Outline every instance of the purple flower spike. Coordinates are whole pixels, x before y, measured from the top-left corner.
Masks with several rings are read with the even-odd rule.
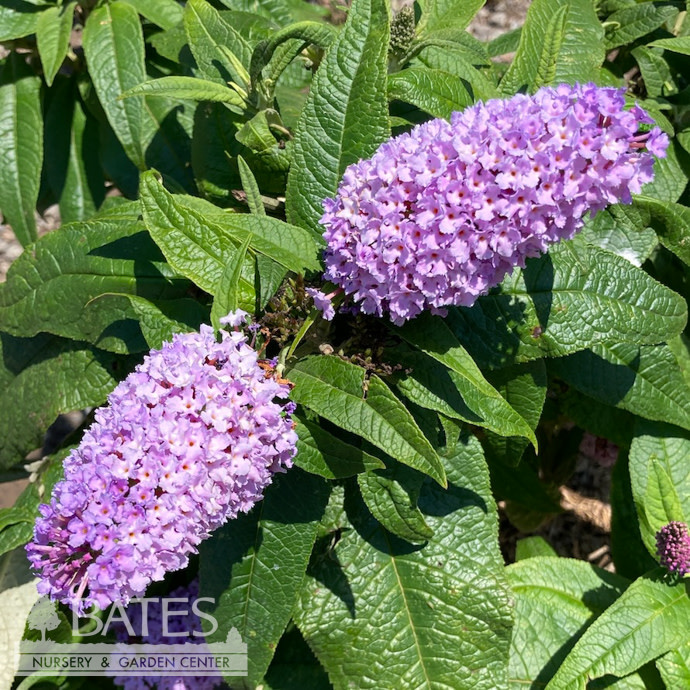
[[[131,598],[142,595],[150,582],[161,580],[166,572],[184,568],[200,542],[226,521],[252,509],[275,474],[292,465],[297,439],[290,416],[294,408],[276,400],[288,397],[289,385],[279,383],[259,366],[257,353],[249,347],[245,333],[223,331],[220,344],[210,326],[202,326],[200,333],[175,334],[172,342],[153,352],[109,395],[109,405],[96,411],[96,421],[64,463],[65,479],[56,485],[49,505],[42,505],[27,552],[33,568],[41,580],[38,591],[81,612],[95,603],[102,609],[114,602],[126,604]]]
[[[661,563],[669,572],[677,574],[682,577],[690,572],[690,536],[687,525],[682,522],[672,521],[660,529],[656,535],[657,553]]]
[[[452,115],[451,122],[435,119],[383,144],[372,157],[347,167],[335,198],[325,200],[321,223],[326,229],[325,278],[342,287],[364,313],[382,316],[386,311],[398,326],[427,308],[440,315],[447,305],[470,306],[516,266],[524,267],[526,258],[544,252],[549,244],[570,238],[583,226],[585,214],[617,202],[631,203],[631,195],[653,178],[654,155],[663,157],[669,140],[658,127],[642,133],[639,125],[653,122],[638,105],[625,112],[624,90],[590,84],[540,89],[534,96],[518,95],[506,100],[489,100]]]

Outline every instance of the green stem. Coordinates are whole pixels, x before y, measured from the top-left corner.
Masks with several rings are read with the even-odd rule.
[[[278,375],[282,375],[287,361],[293,356],[295,351],[311,326],[314,324],[320,313],[317,309],[313,308],[303,323],[289,347],[283,348],[279,356],[279,362],[276,370]]]

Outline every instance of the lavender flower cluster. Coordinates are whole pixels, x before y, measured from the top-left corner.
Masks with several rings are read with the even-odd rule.
[[[127,603],[131,597],[142,595],[150,582],[161,580],[165,573],[183,568],[199,543],[226,521],[252,508],[275,473],[291,466],[298,440],[291,419],[295,404],[275,401],[287,397],[290,389],[262,368],[243,331],[223,332],[219,343],[211,327],[202,325],[201,332],[176,335],[158,351],[154,351],[109,395],[109,405],[96,411],[96,420],[64,463],[64,480],[56,485],[49,505],[42,505],[27,552],[34,570],[40,578],[39,592],[67,604],[80,613],[93,604],[103,608],[114,602]],[[224,320],[237,328],[245,319],[245,312],[236,312]]]
[[[325,200],[321,223],[326,229],[325,278],[342,287],[364,313],[381,316],[385,311],[398,326],[427,308],[443,315],[445,305],[470,306],[516,266],[524,267],[525,259],[545,251],[549,244],[570,238],[584,225],[584,217],[616,202],[629,203],[644,183],[652,180],[654,156],[664,156],[669,139],[657,128],[642,132],[639,125],[653,122],[638,105],[626,111],[623,90],[590,84],[541,89],[532,96],[519,94],[507,100],[489,100],[452,115],[451,122],[435,119],[383,144],[372,157],[347,167],[335,198]]]
[[[186,645],[190,644],[201,645],[199,649],[200,653],[207,653],[206,641],[203,635],[194,637],[194,633],[203,633],[200,618],[190,610],[188,602],[198,599],[199,593],[198,577],[186,587],[179,587],[167,594],[167,610],[166,619],[168,635],[164,634],[164,612],[161,598],[148,601],[146,607],[130,605],[127,609],[127,621],[135,631],[144,630],[144,622],[149,633],[141,638],[141,642],[148,645]],[[223,683],[222,676],[187,676],[183,677],[169,676],[128,676],[115,676],[115,683],[127,690],[209,690]],[[123,622],[115,620],[112,627],[117,641],[127,644],[132,643],[127,627]],[[145,621],[142,614],[146,612]],[[179,635],[187,632],[187,636]]]
[[[656,536],[657,553],[661,564],[670,572],[682,577],[690,572],[690,536],[687,525],[682,522],[672,521],[660,529]]]

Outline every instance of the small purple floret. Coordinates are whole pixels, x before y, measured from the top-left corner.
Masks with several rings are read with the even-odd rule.
[[[307,294],[312,297],[316,309],[322,312],[322,316],[327,321],[334,319],[335,313],[332,301],[332,297],[317,289],[313,288],[306,288]]]
[[[238,308],[237,310],[219,319],[220,324],[225,325],[229,325],[233,327],[238,327],[245,323],[249,317],[248,313]]]
[[[674,573],[682,577],[690,572],[690,536],[687,525],[682,522],[672,521],[660,529],[656,536],[657,554],[661,563],[669,572]]]
[[[532,96],[519,94],[507,100],[489,100],[452,115],[450,123],[436,118],[384,143],[371,158],[347,167],[335,198],[324,201],[325,277],[343,289],[364,313],[382,315],[387,312],[394,323],[401,324],[427,309],[442,315],[447,305],[470,306],[515,267],[524,267],[525,259],[545,251],[549,244],[570,238],[583,226],[585,215],[617,202],[628,203],[653,176],[654,156],[664,156],[669,140],[658,127],[642,133],[639,125],[653,122],[638,105],[625,111],[624,90],[587,85],[544,87]]]
[[[277,382],[259,366],[257,353],[249,347],[245,333],[223,331],[220,344],[209,326],[202,326],[200,333],[177,334],[158,351],[154,351],[108,396],[109,405],[96,411],[96,420],[64,463],[64,479],[55,486],[50,504],[42,505],[27,552],[32,567],[41,580],[37,589],[81,613],[95,603],[102,609],[114,602],[126,604],[131,598],[142,595],[150,582],[161,580],[167,572],[184,568],[202,540],[222,524],[253,507],[275,474],[291,466],[297,439],[290,415],[293,407],[277,400],[288,398],[289,386]],[[230,323],[241,323],[240,316],[234,315]]]

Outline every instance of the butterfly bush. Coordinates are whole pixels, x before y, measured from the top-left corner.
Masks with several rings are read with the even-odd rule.
[[[687,525],[682,522],[672,521],[660,529],[656,535],[657,554],[661,563],[669,572],[674,573],[682,577],[690,572],[690,536]]]
[[[489,100],[453,114],[450,122],[436,118],[384,143],[371,158],[347,167],[335,198],[324,200],[325,277],[343,289],[365,314],[388,315],[398,326],[427,308],[440,315],[447,305],[470,306],[515,267],[524,267],[526,258],[543,253],[549,244],[571,238],[584,224],[585,216],[616,202],[631,203],[631,195],[652,179],[654,156],[664,156],[669,139],[657,128],[640,132],[640,125],[653,124],[651,118],[637,105],[625,111],[624,90],[590,84],[541,89],[532,96],[520,94],[506,100]]]
[[[32,566],[40,579],[39,591],[82,612],[94,603],[103,608],[114,602],[125,603],[144,592],[149,582],[161,580],[166,572],[184,568],[199,543],[224,522],[252,509],[275,474],[291,466],[297,439],[291,418],[295,403],[279,401],[289,395],[289,385],[277,382],[261,365],[242,330],[222,331],[219,343],[211,327],[202,325],[200,333],[179,334],[149,355],[109,396],[107,407],[100,408],[79,446],[64,462],[64,480],[56,485],[49,505],[42,505],[27,552]],[[247,314],[236,312],[223,320],[238,328]]]
[[[189,609],[189,602],[199,598],[199,585],[197,577],[189,585],[176,588],[165,597],[167,601],[167,623],[168,635],[164,634],[164,616],[162,599],[147,600],[145,620],[143,616],[144,606],[130,606],[127,610],[127,619],[133,630],[142,630],[145,622],[148,634],[142,637],[141,642],[147,645],[186,645],[190,644],[199,645],[199,652],[208,654],[208,649],[199,617]],[[127,690],[211,690],[224,682],[221,676],[133,676],[116,676],[113,682]],[[132,643],[126,624],[115,619],[112,627],[117,641],[126,644]],[[187,636],[179,635],[187,632]]]

